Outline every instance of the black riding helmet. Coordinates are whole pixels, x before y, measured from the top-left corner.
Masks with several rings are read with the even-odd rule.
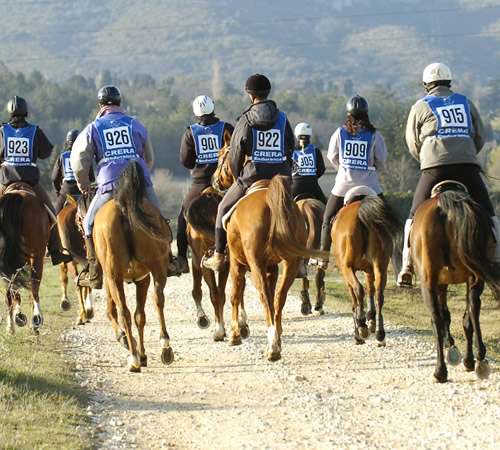
[[[75,129],[71,129],[73,130],[69,130],[66,136],[66,142],[69,143],[73,143],[76,139],[79,133],[79,130]]]
[[[258,95],[267,95],[271,90],[271,84],[269,80],[266,76],[257,73],[249,77],[246,82],[245,89],[249,94]]]
[[[113,105],[120,106],[121,102],[121,92],[116,86],[112,85],[107,85],[103,87],[98,91],[98,100],[100,105]]]
[[[28,107],[27,103],[25,99],[21,97],[16,95],[9,100],[7,106],[7,111],[10,117],[16,117],[14,116],[25,117],[28,115]]]
[[[355,116],[357,115],[364,114],[368,113],[368,103],[365,98],[358,95],[355,95],[349,99],[346,105],[347,112]]]

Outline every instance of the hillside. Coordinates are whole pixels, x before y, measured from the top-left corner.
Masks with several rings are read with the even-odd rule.
[[[376,81],[388,86],[404,88],[419,78],[423,67],[434,60],[441,60],[448,63],[458,78],[485,82],[489,77],[500,78],[500,0],[310,0],[306,2],[295,0],[278,1],[258,0],[243,2],[232,0],[185,0],[181,2],[151,0],[85,1],[30,0],[13,3],[4,1],[0,5],[4,17],[0,59],[10,70],[29,73],[35,68],[51,79],[61,82],[76,73],[88,77],[107,69],[123,78],[130,78],[139,73],[148,73],[157,79],[186,75],[208,80],[215,74],[219,79],[236,86],[241,85],[248,75],[257,71],[266,72],[279,86],[298,87],[311,84],[320,89],[327,89],[333,83],[343,86],[350,79],[356,87]]]

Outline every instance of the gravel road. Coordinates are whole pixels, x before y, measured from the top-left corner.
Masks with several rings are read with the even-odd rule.
[[[449,368],[449,384],[432,383],[436,349],[432,343],[421,342],[411,330],[386,324],[387,346],[379,349],[373,339],[360,346],[354,346],[352,318],[329,310],[327,301],[324,315],[301,316],[299,297],[290,294],[284,311],[281,361],[271,363],[264,356],[266,330],[263,310],[251,281],[247,283],[245,299],[251,334],[240,346],[230,347],[227,342],[214,342],[212,338],[213,326],[203,331],[197,327],[194,303],[191,298],[191,276],[185,275],[167,281],[165,315],[175,357],[173,365],[165,366],[160,361],[158,320],[151,301],[147,306],[146,345],[149,365],[139,373],[129,373],[126,368],[127,351],[116,342],[106,317],[104,291],[97,291],[95,297],[96,315],[92,322],[66,331],[62,336],[70,363],[74,365],[77,380],[91,392],[91,403],[88,409],[92,432],[99,448],[278,449],[370,448],[393,449],[499,449],[500,403],[500,379],[498,366],[493,364],[489,380],[478,381],[474,373],[465,372],[462,365]],[[213,318],[212,308],[205,290],[204,310]],[[230,306],[228,301],[225,309],[226,331],[229,326]],[[127,285],[128,298],[134,299],[134,287]]]

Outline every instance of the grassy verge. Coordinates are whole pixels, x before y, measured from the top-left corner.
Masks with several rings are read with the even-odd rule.
[[[60,339],[61,331],[71,326],[76,314],[74,300],[70,311],[64,312],[60,309],[59,267],[52,267],[47,259],[45,266],[40,297],[45,323],[37,337],[28,327],[16,328],[15,336],[8,336],[5,331],[7,314],[4,301],[0,308],[1,325],[0,332],[0,447],[21,449],[28,448],[51,448],[74,449],[91,448],[91,443],[86,412],[87,397],[85,391],[77,385],[71,372],[71,367],[65,360],[60,350],[62,346]],[[30,321],[29,296],[27,291],[22,291],[22,309]],[[70,297],[76,301],[76,295],[70,285]],[[3,299],[6,291],[2,288],[1,292]]]
[[[396,326],[403,326],[413,330],[424,339],[434,342],[431,326],[430,314],[421,296],[420,286],[411,290],[401,289],[396,286],[393,274],[390,273],[388,283],[384,293],[385,299],[383,313],[385,320]],[[482,296],[482,308],[480,318],[481,328],[484,342],[487,347],[487,358],[500,364],[500,329],[498,325],[500,321],[500,310],[489,289],[487,287]],[[327,311],[345,314],[351,314],[351,305],[347,288],[338,270],[328,269],[326,280],[326,296],[325,307]],[[448,295],[448,305],[452,318],[451,331],[457,345],[463,352],[465,341],[462,323],[462,319],[465,309],[465,285],[449,286]],[[311,290],[311,300],[314,305],[315,288]],[[297,281],[293,287],[296,291],[300,291],[300,285]],[[386,339],[390,340],[390,334]]]

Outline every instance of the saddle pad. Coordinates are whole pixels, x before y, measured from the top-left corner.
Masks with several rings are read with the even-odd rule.
[[[223,229],[227,232],[227,224],[231,216],[239,202],[244,198],[252,194],[257,191],[266,190],[268,185],[268,180],[262,180],[256,182],[249,187],[246,192],[244,196],[238,200],[224,216],[223,215],[222,221]]]

